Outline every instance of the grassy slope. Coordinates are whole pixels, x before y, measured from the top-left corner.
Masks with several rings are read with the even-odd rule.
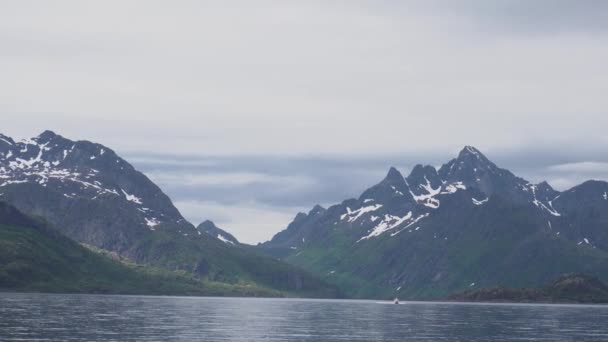
[[[550,285],[542,288],[518,288],[498,287],[470,290],[454,294],[448,297],[448,300],[463,301],[486,302],[545,302],[586,303],[608,303],[608,287],[597,278],[582,274],[568,274],[560,277]]]
[[[497,199],[489,202],[483,207],[454,212],[438,210],[421,230],[410,233],[403,233],[394,238],[387,234],[365,243],[356,243],[343,231],[327,229],[330,246],[312,245],[290,256],[285,260],[323,276],[346,291],[347,296],[363,298],[390,298],[396,296],[415,299],[431,299],[444,297],[451,293],[468,289],[473,282],[478,287],[490,287],[500,285],[515,287],[531,287],[542,286],[560,274],[576,272],[582,272],[598,276],[604,280],[608,271],[608,253],[561,238],[552,231],[541,231],[527,209],[511,205]]]
[[[337,297],[342,296],[337,288],[306,271],[296,266],[288,264],[268,256],[259,254],[249,249],[229,246],[218,240],[190,238],[169,230],[158,229],[139,241],[133,247],[133,252],[144,256],[137,259],[144,261],[148,265],[158,265],[171,270],[185,270],[193,273],[209,281],[231,284],[252,284],[267,288],[271,288],[293,296],[318,297]]]
[[[91,251],[43,225],[20,226],[0,224],[0,289],[17,291],[69,292],[138,294],[244,296],[281,296],[280,292],[253,286],[235,286],[213,282],[202,282],[183,273],[173,272],[155,268],[127,265]]]

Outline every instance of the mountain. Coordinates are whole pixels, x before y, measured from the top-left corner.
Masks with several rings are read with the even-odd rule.
[[[560,277],[551,284],[540,289],[532,288],[522,288],[516,289],[504,287],[498,287],[483,289],[469,290],[449,296],[449,300],[462,301],[487,302],[550,302],[555,303],[559,302],[564,303],[608,303],[608,286],[600,281],[598,278],[582,274],[568,274]]]
[[[608,183],[597,181],[587,182],[564,192],[555,191],[548,183],[533,184],[496,165],[474,147],[466,146],[456,157],[437,169],[431,166],[416,165],[406,178],[393,167],[381,182],[364,191],[359,198],[349,199],[325,209],[319,208],[308,213],[300,213],[288,227],[257,249],[316,273],[347,290],[348,295],[356,297],[399,297],[417,299],[439,298],[464,289],[494,286],[498,284],[515,287],[539,287],[563,273],[581,272],[597,276],[606,281],[608,276]]]
[[[25,215],[7,204],[0,202],[0,290],[23,291],[106,293],[172,295],[219,295],[242,296],[248,295],[269,296],[279,296],[280,292],[259,288],[252,288],[200,281],[184,274],[157,269],[126,264],[94,252],[78,244],[47,225],[43,222]]]
[[[197,231],[207,234],[213,237],[218,239],[224,243],[236,246],[239,245],[239,241],[233,236],[229,233],[217,227],[212,221],[206,220],[197,226]]]
[[[7,202],[26,214],[42,218],[63,234],[76,241],[106,251],[112,252],[137,264],[158,266],[170,270],[184,270],[204,280],[234,284],[248,284],[301,295],[320,296],[336,296],[335,288],[326,284],[307,272],[269,257],[260,255],[244,249],[234,248],[214,237],[204,233],[185,220],[161,189],[108,147],[87,141],[72,141],[50,131],[46,131],[37,137],[17,142],[6,136],[0,134],[0,201]]]

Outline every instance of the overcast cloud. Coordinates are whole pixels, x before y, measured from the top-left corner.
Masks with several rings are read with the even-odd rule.
[[[417,162],[439,165],[455,155],[464,144],[475,145],[498,163],[535,182],[545,179],[561,190],[588,178],[607,179],[608,115],[608,2],[599,0],[407,1],[3,1],[0,17],[0,132],[21,139],[50,128],[69,138],[93,140],[108,145],[133,162],[166,190],[186,216],[195,223],[210,217],[248,243],[263,240],[284,227],[298,210],[306,210],[316,203],[329,204],[357,194],[383,177],[390,164],[405,172]]]

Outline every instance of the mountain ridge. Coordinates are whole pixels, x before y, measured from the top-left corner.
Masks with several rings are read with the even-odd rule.
[[[72,141],[50,131],[46,131],[36,137],[16,142],[4,135],[0,141],[0,201],[5,201],[26,214],[42,218],[69,238],[105,251],[113,252],[135,263],[188,272],[204,280],[234,284],[250,284],[292,293],[306,293],[312,296],[326,296],[337,293],[335,287],[324,283],[308,272],[252,251],[229,246],[217,238],[198,230],[182,216],[166,194],[146,176],[106,146],[87,141]]]
[[[439,167],[416,165],[406,178],[395,168],[390,168],[386,178],[363,192],[361,196],[330,206],[324,214],[306,221],[294,221],[274,238],[260,245],[260,249],[319,274],[325,274],[327,279],[343,286],[361,289],[350,293],[360,297],[403,294],[415,299],[441,296],[464,288],[472,283],[497,282],[518,285],[539,285],[561,269],[566,273],[591,269],[594,274],[605,272],[608,267],[606,244],[608,240],[604,227],[608,220],[608,200],[604,200],[602,192],[608,183],[600,182],[559,192],[545,182],[533,184],[496,165],[474,147],[465,146],[456,157]],[[537,270],[537,274],[524,274],[517,280],[518,269]],[[307,236],[305,244],[289,236]],[[490,267],[503,268],[504,274],[497,273]],[[537,261],[532,258],[533,253],[542,253]],[[587,260],[591,266],[586,266],[582,260]],[[554,266],[556,260],[563,264]]]

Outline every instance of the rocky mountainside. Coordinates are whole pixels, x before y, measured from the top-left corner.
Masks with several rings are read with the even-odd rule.
[[[67,235],[75,239],[104,249],[127,253],[134,242],[150,231],[165,227],[186,234],[197,234],[193,226],[184,219],[165,194],[145,176],[107,147],[86,141],[70,141],[48,130],[35,138],[17,142],[0,134],[0,199],[11,203],[24,212],[43,217],[52,224],[61,227]]]
[[[107,251],[113,252],[136,263],[161,266],[170,270],[183,270],[210,281],[233,283],[246,283],[288,292],[296,292],[309,295],[335,295],[335,290],[304,271],[271,258],[233,247],[217,238],[204,233],[185,220],[166,195],[151,181],[108,147],[86,141],[71,141],[48,130],[37,137],[17,142],[6,136],[0,134],[0,201],[7,202],[26,214],[40,217],[71,239]]]
[[[539,286],[564,273],[583,272],[608,278],[608,182],[591,181],[560,193],[546,183],[533,184],[496,165],[475,148],[467,146],[455,158],[437,169],[431,166],[416,165],[406,178],[395,168],[390,169],[385,179],[367,190],[359,198],[349,199],[325,209],[317,206],[308,213],[300,213],[286,229],[259,247],[267,253],[308,269],[349,290],[350,295],[364,297],[400,296],[414,298],[437,298],[466,288],[502,284],[513,286]]]
[[[127,264],[114,259],[112,255],[104,256],[80,245],[39,220],[27,216],[7,204],[0,202],[0,291],[23,291],[103,293],[173,295],[183,295],[246,296],[250,295],[279,296],[280,292],[263,289],[206,282],[197,280],[185,274]]]
[[[218,239],[223,242],[231,245],[236,246],[240,244],[238,240],[234,236],[227,232],[217,227],[214,222],[210,221],[211,220],[206,220],[197,226],[197,230],[208,235]]]

